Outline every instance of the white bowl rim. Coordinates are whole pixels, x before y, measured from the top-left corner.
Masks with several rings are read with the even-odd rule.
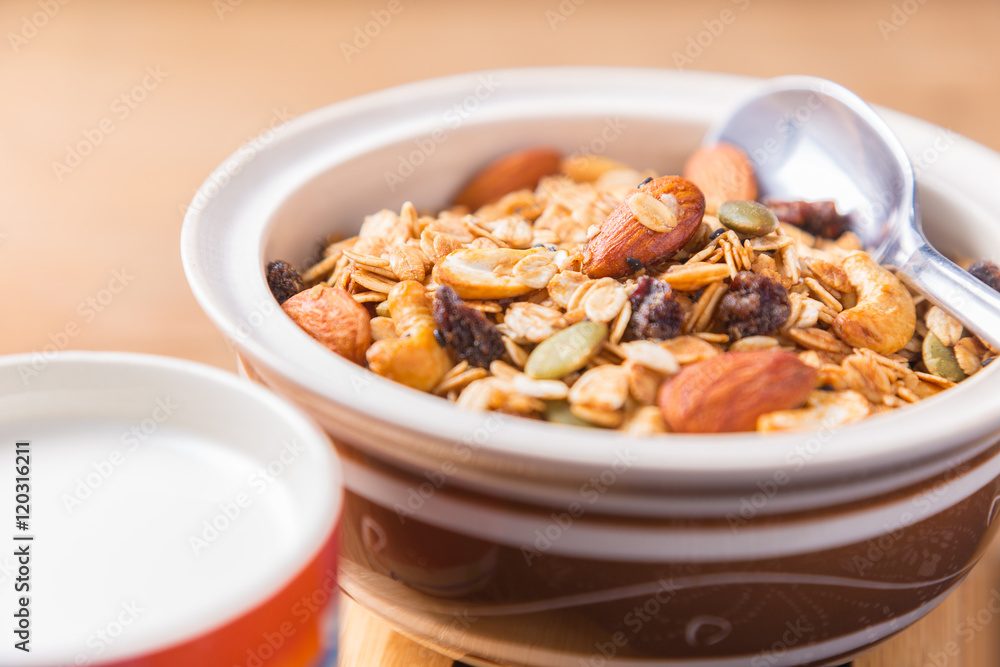
[[[186,276],[199,303],[219,329],[249,358],[283,374],[315,396],[332,400],[367,418],[458,443],[483,426],[485,415],[461,411],[445,401],[386,380],[328,352],[286,318],[270,318],[246,336],[238,335],[246,313],[270,295],[263,274],[263,258],[260,240],[282,200],[335,161],[396,138],[379,125],[392,116],[410,132],[429,106],[465,91],[482,76],[493,76],[521,95],[514,113],[507,106],[497,113],[483,113],[474,123],[488,123],[546,110],[547,93],[578,97],[594,104],[591,113],[600,113],[594,90],[671,90],[672,96],[655,98],[656,104],[669,106],[670,119],[712,123],[763,80],[717,73],[611,67],[546,67],[474,72],[406,84],[336,103],[290,121],[277,139],[263,149],[225,188],[209,191],[211,177],[198,192],[208,203],[188,210],[182,230],[181,249]],[[722,485],[753,482],[790,468],[790,457],[817,437],[816,433],[696,435],[669,435],[639,439],[616,433],[510,419],[480,447],[482,453],[534,471],[602,471],[624,450],[635,456],[636,481],[694,479],[705,492]],[[991,369],[918,406],[888,413],[833,431],[797,474],[796,483],[805,486],[895,470],[917,462],[954,456],[963,446],[993,436],[1000,428],[1000,415],[977,396],[990,396],[1000,391],[1000,375]],[[1000,173],[1000,154],[957,135],[947,157],[948,167],[962,169],[944,179],[940,173],[924,176],[921,184],[951,188],[983,207],[1000,208],[1000,193],[987,187],[982,172]],[[943,129],[897,112],[878,109],[907,148],[926,146]],[[304,137],[346,121],[369,130],[371,136],[352,136],[304,155],[294,168],[288,163],[290,151],[303,149]],[[359,393],[358,381],[368,389]]]

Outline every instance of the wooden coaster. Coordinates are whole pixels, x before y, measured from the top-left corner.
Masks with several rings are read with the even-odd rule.
[[[851,667],[997,667],[1000,663],[1000,612],[992,611],[1000,607],[1000,603],[990,603],[1000,599],[1000,541],[985,560],[992,562],[980,564],[965,583],[937,609],[924,619],[884,644],[850,663]],[[346,596],[341,596],[341,619],[340,665],[351,667],[464,667],[462,663],[428,649],[397,632]]]
[[[393,630],[385,623],[361,607],[345,595],[341,597],[341,622],[340,665],[352,667],[470,667],[462,663],[433,652]]]

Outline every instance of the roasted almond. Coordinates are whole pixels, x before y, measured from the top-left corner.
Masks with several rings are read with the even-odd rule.
[[[683,172],[684,177],[694,182],[704,193],[706,214],[715,215],[722,203],[732,200],[755,200],[758,193],[754,169],[747,155],[740,149],[728,143],[721,142],[712,146],[701,147],[691,155],[685,165]]]
[[[454,199],[454,204],[464,206],[473,211],[487,204],[494,202],[509,193],[524,189],[534,189],[542,177],[556,173],[560,171],[561,154],[557,149],[549,147],[534,147],[513,152],[499,158],[485,167],[469,180]]]
[[[666,176],[647,182],[639,187],[636,192],[619,204],[603,222],[598,232],[588,243],[583,253],[583,272],[593,278],[610,277],[619,278],[636,271],[636,261],[649,265],[668,259],[689,240],[698,228],[704,213],[704,198],[700,190],[691,182],[678,176]]]
[[[310,335],[329,349],[355,363],[363,364],[367,350],[372,341],[369,312],[345,290],[322,283],[288,298],[281,306],[291,319]]]
[[[658,402],[665,420],[672,431],[683,433],[717,433],[755,430],[758,417],[771,411],[795,409],[804,403],[815,386],[818,371],[799,360],[795,354],[779,349],[767,349],[747,352],[727,352],[688,366],[661,387]]]

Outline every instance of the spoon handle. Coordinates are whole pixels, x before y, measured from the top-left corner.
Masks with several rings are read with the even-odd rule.
[[[953,316],[995,349],[1000,349],[1000,294],[978,280],[973,279],[969,274],[925,242],[920,244],[899,268],[901,277],[915,289],[929,298],[933,303]]]

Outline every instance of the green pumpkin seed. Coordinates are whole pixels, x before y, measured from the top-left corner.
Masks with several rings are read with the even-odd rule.
[[[583,321],[562,330],[539,344],[530,354],[525,365],[525,373],[535,379],[560,379],[584,366],[593,354],[598,350],[608,334],[608,328],[606,324],[587,321]]]
[[[959,365],[953,350],[943,344],[941,340],[932,332],[928,332],[923,342],[923,360],[929,372],[940,377],[956,382],[964,380],[967,376]]]
[[[545,416],[547,421],[573,426],[593,428],[593,425],[575,416],[571,411],[569,403],[563,400],[555,400],[551,401],[546,401],[546,409]]]
[[[762,236],[775,231],[778,227],[779,221],[772,211],[758,202],[746,200],[734,200],[725,202],[718,208],[717,217],[724,226],[740,234],[753,237]]]

